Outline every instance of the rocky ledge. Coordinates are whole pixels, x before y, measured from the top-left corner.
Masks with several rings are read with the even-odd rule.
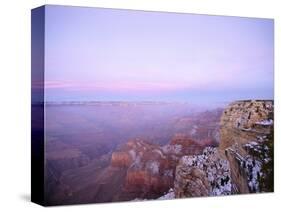
[[[269,192],[273,192],[273,114],[274,108],[273,101],[267,100],[251,100],[247,101],[239,101],[231,103],[225,110],[221,118],[220,137],[220,143],[219,148],[206,147],[202,155],[186,155],[181,158],[176,168],[175,174],[174,187],[159,199],[206,196],[211,196],[246,193]]]
[[[273,191],[273,114],[274,108],[273,101],[267,100],[252,100],[250,101],[238,101],[231,104],[225,109],[221,119],[221,134],[220,149],[224,151],[224,153],[230,164],[232,182],[232,193],[247,193],[266,192]]]
[[[203,155],[187,156],[182,157],[176,169],[176,175],[174,185],[175,196],[180,198],[183,197],[189,197],[227,195],[231,193],[231,182],[230,169],[229,162],[221,157],[219,153],[217,148],[208,147],[203,150]]]

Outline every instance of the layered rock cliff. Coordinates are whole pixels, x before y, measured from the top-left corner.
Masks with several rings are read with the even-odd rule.
[[[219,148],[208,147],[204,150],[202,155],[186,155],[181,158],[175,172],[174,189],[165,196],[175,196],[176,198],[201,196],[224,195],[240,193],[245,193],[268,192],[273,191],[273,114],[274,108],[273,101],[267,100],[251,100],[249,101],[238,101],[231,104],[225,109],[221,118],[220,141]]]
[[[267,100],[251,100],[247,101],[237,101],[232,103],[225,109],[221,118],[221,122],[220,137],[220,149],[225,149],[231,146],[236,143],[241,144],[245,144],[252,140],[257,140],[257,136],[264,136],[270,134],[272,129],[273,123],[273,101]]]
[[[198,143],[181,134],[177,134],[169,144],[163,146],[147,143],[140,139],[134,139],[119,147],[112,155],[111,162],[111,166],[127,170],[125,185],[123,189],[125,194],[132,193],[137,197],[140,198],[154,198],[158,197],[173,187],[174,181],[175,169],[181,157],[192,153],[197,154],[201,154],[205,146]]]
[[[221,139],[219,148],[223,151],[230,164],[232,182],[232,193],[248,193],[273,191],[273,114],[274,108],[273,101],[267,100],[252,100],[250,101],[238,101],[231,104],[226,108],[221,118],[221,132],[220,130]]]
[[[200,155],[186,156],[182,157],[178,165],[177,165],[175,177],[174,186],[175,197],[179,198],[186,197],[210,196],[227,195],[231,193],[231,182],[230,169],[229,162],[221,156],[217,148],[208,147],[204,149],[202,156]]]

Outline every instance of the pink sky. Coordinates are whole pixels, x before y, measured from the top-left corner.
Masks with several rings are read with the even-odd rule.
[[[273,98],[273,52],[274,48],[273,29],[273,19],[264,19],[165,13],[76,7],[46,6],[45,47],[45,91],[47,101],[88,100],[170,100],[195,101],[199,99],[198,94],[207,101],[232,100],[250,98]]]

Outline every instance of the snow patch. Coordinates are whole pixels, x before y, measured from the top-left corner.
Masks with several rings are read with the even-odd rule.
[[[197,132],[198,126],[196,125],[194,125],[191,130],[190,132],[190,136],[191,134],[192,136],[196,134]]]
[[[211,191],[210,195],[224,195],[231,194],[231,182],[230,169],[229,162],[226,160],[220,158],[218,152],[217,148],[207,147],[203,150],[203,155],[183,156],[181,159],[181,163],[188,167],[192,167],[193,166],[197,167],[203,171],[205,173],[208,180],[211,186]]]
[[[157,149],[154,149],[153,152],[159,154],[162,159],[165,159],[166,157],[161,150]]]
[[[172,188],[170,188],[170,190],[164,195],[158,198],[158,200],[163,200],[174,199],[175,198],[175,194]]]
[[[267,125],[265,126],[269,125],[273,125],[273,120],[271,119],[267,119],[269,120],[264,120],[257,122],[254,123],[256,124],[263,125]]]
[[[169,145],[166,145],[161,148],[165,154],[180,154],[182,151],[182,145],[178,144],[174,145],[167,144]]]
[[[160,166],[159,162],[155,161],[149,161],[146,166],[147,169],[150,170],[151,173],[154,174],[158,174],[159,172],[159,167],[160,169],[159,165]]]

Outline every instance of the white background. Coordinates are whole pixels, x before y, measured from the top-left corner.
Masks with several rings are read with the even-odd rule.
[[[0,160],[0,211],[29,211],[46,210],[42,207],[29,202],[30,194],[30,9],[43,4],[61,4],[115,8],[122,8],[161,11],[181,12],[207,14],[275,18],[275,53],[275,194],[244,195],[227,197],[215,197],[162,201],[156,201],[132,203],[92,204],[88,205],[51,207],[46,209],[60,211],[66,210],[71,211],[134,211],[190,211],[214,210],[219,211],[242,211],[249,210],[254,212],[259,211],[275,211],[281,201],[280,157],[281,153],[280,144],[280,90],[280,79],[280,62],[281,56],[280,52],[281,24],[281,8],[278,4],[279,0],[183,0],[100,0],[31,0],[0,0],[0,7],[0,87]]]

